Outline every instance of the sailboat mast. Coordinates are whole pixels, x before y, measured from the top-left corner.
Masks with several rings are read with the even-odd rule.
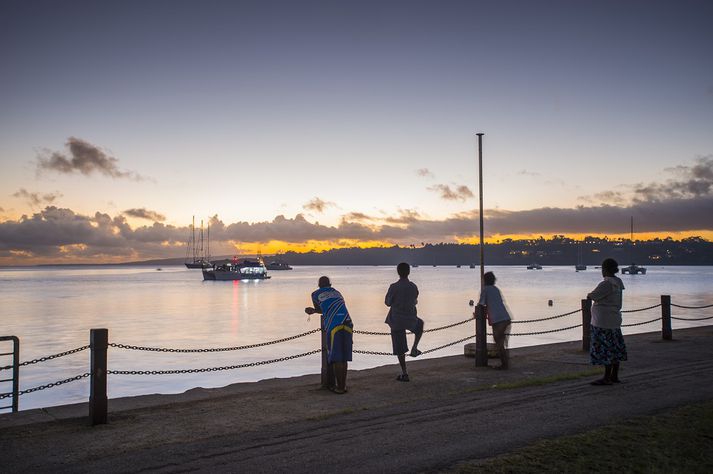
[[[191,240],[192,244],[192,248],[193,262],[197,261],[196,260],[196,250],[195,229],[195,216],[193,216],[192,221],[192,236]]]
[[[210,252],[210,225],[208,222],[207,227],[207,233],[206,250],[206,254],[205,258],[206,262],[210,262],[210,257],[211,259]]]
[[[203,244],[204,240],[203,225],[203,220],[201,220],[200,237],[200,251],[199,253],[201,260],[204,256],[204,249]]]

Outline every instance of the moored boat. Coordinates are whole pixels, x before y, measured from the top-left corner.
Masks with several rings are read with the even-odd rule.
[[[542,268],[542,266],[541,265],[537,263],[535,263],[528,265],[526,268],[529,270],[535,269],[536,270],[541,270]]]
[[[285,262],[279,261],[273,261],[266,264],[267,271],[268,270],[291,270],[293,269],[290,265]]]
[[[234,261],[214,266],[212,269],[202,269],[204,280],[232,281],[237,280],[259,280],[272,278],[267,274],[267,269],[261,259],[244,259],[240,261],[233,259]]]

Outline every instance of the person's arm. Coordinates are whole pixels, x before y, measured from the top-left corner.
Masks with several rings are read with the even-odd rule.
[[[612,290],[610,284],[606,281],[601,281],[598,285],[594,290],[587,295],[587,298],[594,301],[598,301],[604,298],[610,294]]]
[[[312,299],[313,307],[306,307],[305,309],[305,313],[309,315],[316,313],[322,314],[322,311],[321,306],[319,302],[313,294]]]
[[[478,305],[485,306],[487,306],[487,293],[486,288],[483,288],[481,292],[480,297],[478,303]]]
[[[385,297],[385,305],[389,307],[391,307],[391,306],[393,302],[393,285],[390,285],[390,286]]]

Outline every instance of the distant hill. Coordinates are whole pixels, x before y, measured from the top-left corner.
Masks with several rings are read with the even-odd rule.
[[[694,237],[676,241],[669,238],[644,241],[610,240],[605,238],[587,237],[581,242],[562,236],[556,236],[552,239],[506,240],[499,243],[485,245],[485,259],[489,265],[527,265],[535,262],[544,265],[575,265],[579,259],[586,265],[599,265],[604,258],[611,257],[623,264],[636,263],[642,265],[713,265],[713,243],[701,238]],[[307,253],[287,252],[276,257],[292,265],[394,265],[402,261],[420,265],[466,265],[479,263],[479,245],[441,243],[437,244],[427,244],[421,247],[349,248]],[[183,257],[127,263],[133,265],[173,265],[184,263]],[[212,260],[229,259],[233,256],[221,256]],[[267,260],[274,256],[263,256]]]

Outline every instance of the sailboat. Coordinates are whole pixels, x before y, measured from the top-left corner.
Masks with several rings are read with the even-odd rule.
[[[196,241],[195,217],[193,217],[191,228],[191,235],[188,242],[185,266],[190,269],[198,269],[209,268],[213,265],[210,264],[210,252],[209,248],[210,236],[210,227],[208,224],[207,235],[207,245],[204,246],[204,237],[203,222],[201,219],[201,224],[198,241]]]
[[[578,247],[578,256],[577,263],[575,266],[575,270],[578,271],[583,271],[587,269],[587,266],[583,263],[581,242]]]
[[[633,215],[631,218],[631,249],[630,247],[632,261],[631,265],[622,268],[622,274],[626,274],[635,275],[640,274],[645,275],[648,270],[644,267],[639,266],[634,263],[633,262]]]

